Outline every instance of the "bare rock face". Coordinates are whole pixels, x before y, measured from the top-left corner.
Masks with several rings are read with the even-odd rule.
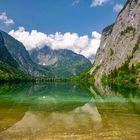
[[[140,0],[128,0],[125,5],[121,12],[119,14],[114,24],[111,25],[107,27],[103,30],[102,35],[100,47],[97,52],[93,67],[90,71],[90,74],[93,74],[95,71],[95,83],[100,85],[101,81],[101,77],[105,74],[107,74],[116,67],[117,68],[119,68],[128,58],[130,56],[133,54],[133,58],[130,61],[130,65],[134,64],[134,65],[140,62],[140,48],[139,44],[138,47],[134,48],[139,40],[140,40]]]

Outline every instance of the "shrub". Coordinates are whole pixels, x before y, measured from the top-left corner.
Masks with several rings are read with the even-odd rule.
[[[134,34],[135,34],[135,28],[131,26],[129,26],[123,31],[121,31],[121,35],[124,35],[131,32]]]

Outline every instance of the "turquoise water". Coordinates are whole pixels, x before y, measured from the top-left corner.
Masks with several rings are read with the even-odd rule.
[[[139,91],[130,93],[120,93],[116,91],[113,91],[107,88],[99,92],[95,91],[92,87],[87,88],[87,89],[81,86],[65,83],[67,84],[59,84],[33,85],[30,84],[0,85],[0,140],[63,140],[92,140],[96,139],[111,140],[109,139],[119,140],[140,139],[140,104]]]

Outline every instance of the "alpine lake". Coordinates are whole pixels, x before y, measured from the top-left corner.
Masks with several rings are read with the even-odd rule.
[[[91,85],[87,88],[79,85],[75,85],[71,83],[49,83],[45,84],[41,84],[37,85],[31,84],[6,84],[0,85],[0,140],[140,140],[140,91],[138,90],[126,91],[121,93],[116,90],[112,90],[108,87],[103,87],[98,93]]]

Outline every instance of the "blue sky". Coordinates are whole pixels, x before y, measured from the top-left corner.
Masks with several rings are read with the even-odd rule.
[[[99,32],[101,32],[104,27],[112,23],[115,19],[117,15],[117,12],[113,11],[113,6],[118,3],[119,4],[124,4],[125,0],[111,0],[103,5],[101,6],[94,7],[90,7],[92,0],[80,0],[79,4],[74,4],[74,0],[0,0],[0,13],[2,12],[6,12],[7,16],[13,19],[15,23],[15,24],[9,27],[5,26],[1,24],[0,28],[1,28],[6,31],[8,31],[13,28],[17,28],[18,26],[22,26],[26,28],[28,30],[36,29],[42,32],[47,33],[53,33],[58,32],[58,31],[63,33],[68,32],[75,32],[79,34],[79,35],[83,35],[86,34],[91,35],[91,31],[95,30]]]
[[[42,46],[47,45],[54,49],[68,49],[83,55],[88,58],[92,61],[95,55],[100,44],[101,38],[101,33],[104,28],[114,22],[120,10],[123,6],[126,0],[0,0],[0,29],[1,29],[7,32],[12,36],[23,43],[28,51],[37,47],[44,47]]]

